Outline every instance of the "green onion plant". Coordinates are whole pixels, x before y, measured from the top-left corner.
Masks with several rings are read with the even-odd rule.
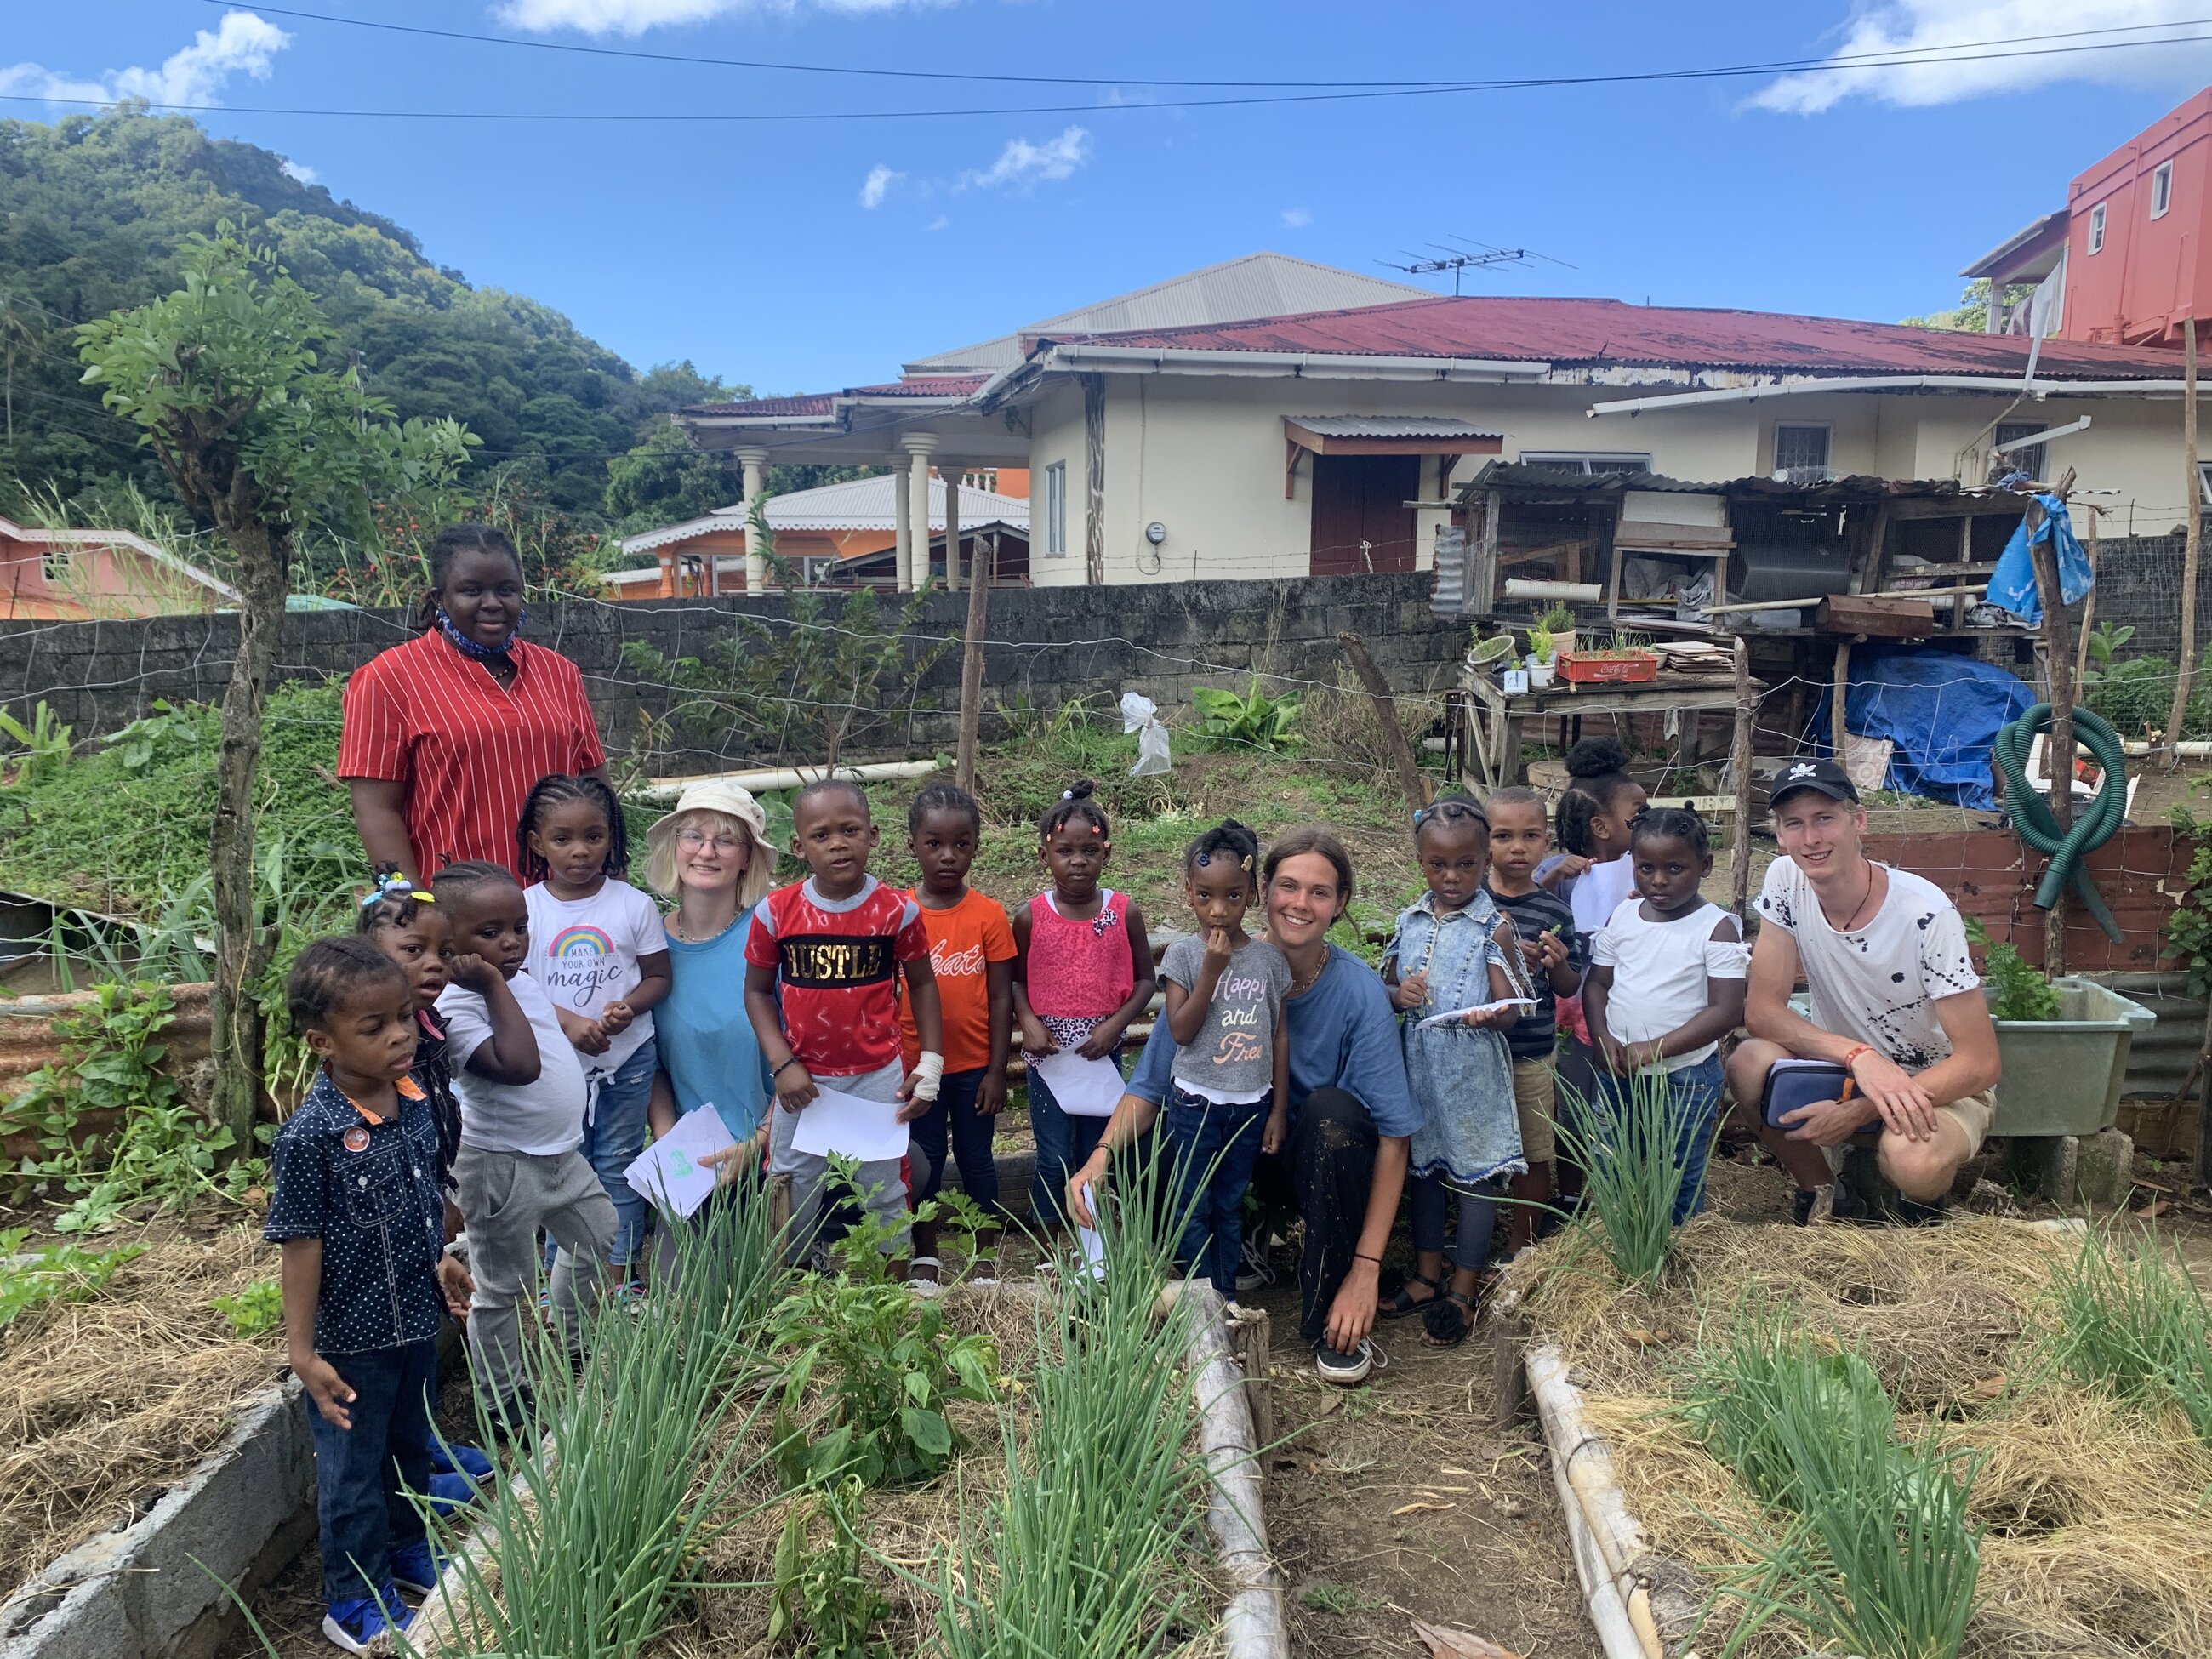
[[[2178,1406],[2200,1439],[2212,1446],[2212,1309],[2181,1259],[2155,1235],[2124,1239],[2110,1224],[2091,1225],[2055,1271],[2036,1358],[2042,1371],[2059,1370],[2077,1385],[2132,1401]]]
[[[944,1659],[1146,1659],[1186,1641],[1198,1598],[1176,1563],[1202,1522],[1206,1473],[1193,1448],[1198,1413],[1184,1360],[1194,1300],[1161,1297],[1174,1273],[1170,1247],[1173,1224],[1155,1160],[1139,1170],[1125,1160],[1097,1210],[1106,1270],[1094,1278],[1071,1251],[1060,1260],[1062,1294],[1037,1312],[1040,1361],[1030,1389],[1030,1433],[1024,1444],[1012,1405],[1002,1410],[1007,1468],[1004,1492],[972,1519],[963,1512],[960,1547],[940,1559],[939,1636]]]
[[[458,1551],[454,1640],[434,1650],[441,1654],[563,1655],[585,1659],[629,1659],[656,1637],[693,1584],[692,1565],[714,1534],[757,1510],[741,1494],[767,1458],[750,1431],[764,1409],[763,1327],[781,1282],[780,1240],[769,1225],[765,1189],[756,1174],[726,1187],[690,1222],[672,1224],[672,1261],[641,1310],[606,1298],[585,1320],[587,1358],[574,1382],[560,1333],[539,1326],[532,1340],[540,1437],[469,1515],[450,1521],[424,1509],[434,1541],[444,1552]],[[461,1549],[463,1526],[482,1541],[477,1554]]]
[[[1583,1205],[1571,1228],[1579,1240],[1597,1246],[1623,1282],[1655,1285],[1666,1266],[1680,1225],[1674,1218],[1674,1206],[1701,1140],[1708,1152],[1718,1127],[1674,1089],[1663,1071],[1639,1071],[1626,1080],[1619,1092],[1602,1087],[1589,1097],[1561,1079],[1556,1133],[1567,1153],[1585,1172]]]
[[[1741,1538],[1753,1559],[1725,1572],[1720,1595],[1740,1601],[1749,1612],[1722,1651],[1728,1659],[1771,1620],[1784,1616],[1861,1659],[1955,1659],[1976,1606],[1981,1531],[1966,1518],[1980,1457],[1948,1449],[1934,1427],[1911,1443],[1897,1439],[1894,1404],[1863,1356],[1850,1350],[1819,1351],[1787,1310],[1747,1300],[1727,1346],[1701,1354],[1685,1413],[1698,1434],[1776,1518],[1776,1529],[1759,1538]]]

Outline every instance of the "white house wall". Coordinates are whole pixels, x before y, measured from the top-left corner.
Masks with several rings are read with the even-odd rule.
[[[1517,460],[1524,452],[1648,452],[1658,473],[1686,480],[1729,480],[1771,471],[1777,423],[1828,423],[1833,469],[1897,478],[1948,478],[1958,454],[2007,409],[2008,399],[1975,396],[1837,394],[1765,399],[1591,418],[1584,412],[1600,394],[1585,388],[1114,374],[1106,375],[1105,577],[1111,583],[1296,574],[1309,568],[1311,459],[1301,459],[1291,498],[1284,497],[1285,417],[1355,415],[1446,416],[1503,434],[1502,459]],[[2062,425],[2090,413],[2094,428],[2053,447],[2053,471],[2075,466],[2081,487],[2117,493],[2082,495],[2075,517],[2085,532],[2089,502],[2104,508],[2108,532],[2166,533],[2185,513],[2178,399],[2057,398],[2014,409],[2007,418]],[[1085,581],[1085,460],[1083,395],[1073,378],[1054,377],[1025,410],[1030,425],[1033,485],[1041,513],[1043,471],[1058,460],[1067,464],[1067,557],[1044,557],[1045,530],[1036,527],[1031,579],[1040,586]],[[1419,566],[1431,564],[1434,532],[1449,515],[1425,511],[1419,515]],[[1420,500],[1438,499],[1434,461],[1423,465]],[[1453,483],[1474,477],[1489,457],[1462,457]],[[1155,521],[1166,532],[1157,549],[1144,532]]]

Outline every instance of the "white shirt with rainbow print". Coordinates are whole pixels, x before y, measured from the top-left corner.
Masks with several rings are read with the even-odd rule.
[[[622,998],[640,981],[640,957],[667,951],[668,945],[659,911],[650,897],[626,882],[610,877],[598,893],[580,901],[562,901],[540,883],[525,890],[531,938],[524,968],[556,1007],[579,1018],[595,1018],[607,1002]],[[579,1057],[587,1072],[613,1073],[651,1038],[654,1029],[648,1012],[614,1037],[605,1054]]]

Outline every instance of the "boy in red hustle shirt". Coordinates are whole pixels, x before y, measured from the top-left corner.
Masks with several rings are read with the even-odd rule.
[[[926,1111],[938,1095],[944,1069],[942,1021],[926,932],[915,901],[870,875],[866,863],[879,838],[864,793],[849,781],[830,780],[807,785],[793,804],[793,845],[812,872],[805,882],[775,890],[761,902],[746,941],[746,1009],[770,1073],[776,1097],[770,1127],[770,1170],[791,1176],[791,1261],[812,1251],[820,1226],[827,1159],[793,1149],[797,1115],[818,1095],[817,1076],[842,1093],[899,1106],[898,1121],[908,1123]],[[902,1253],[908,1239],[903,1159],[890,1158],[860,1163],[857,1180],[866,1210],[901,1226],[892,1249]],[[921,1049],[910,1075],[902,1063],[897,988],[902,974],[912,1001]]]

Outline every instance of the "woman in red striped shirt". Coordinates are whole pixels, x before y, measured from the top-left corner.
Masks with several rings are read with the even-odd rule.
[[[431,588],[424,601],[419,638],[381,653],[352,676],[345,689],[338,773],[349,786],[357,833],[378,872],[396,870],[420,885],[448,864],[480,859],[514,867],[518,855],[513,829],[525,797],[541,777],[561,773],[607,777],[605,754],[577,667],[557,652],[517,639],[526,617],[520,561],[507,535],[489,526],[461,523],[441,529],[430,549]]]

